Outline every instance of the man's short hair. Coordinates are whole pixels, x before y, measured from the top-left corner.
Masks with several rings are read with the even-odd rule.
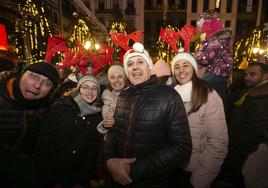
[[[268,65],[263,63],[251,63],[247,66],[249,67],[254,66],[259,66],[263,74],[264,73],[268,73]]]

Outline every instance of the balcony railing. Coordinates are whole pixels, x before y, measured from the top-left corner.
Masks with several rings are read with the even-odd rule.
[[[96,9],[95,12],[99,14],[116,14],[114,13],[121,14],[122,12],[122,10],[118,8],[114,9]]]

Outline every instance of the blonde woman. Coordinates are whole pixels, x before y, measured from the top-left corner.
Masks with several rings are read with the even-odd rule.
[[[114,64],[109,67],[108,72],[108,78],[109,84],[108,88],[104,90],[102,95],[101,98],[103,102],[102,113],[103,120],[99,126],[98,124],[98,131],[103,134],[105,134],[109,131],[107,130],[112,127],[114,123],[114,119],[113,117],[116,105],[117,99],[121,91],[125,88],[126,82],[126,75],[125,75],[123,66],[119,64]]]

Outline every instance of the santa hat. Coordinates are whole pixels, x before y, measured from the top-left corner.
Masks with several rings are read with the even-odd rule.
[[[154,74],[158,77],[166,76],[170,76],[171,74],[171,69],[169,64],[164,61],[164,60],[161,59],[157,61],[153,66],[151,72],[152,76]]]
[[[174,71],[175,63],[180,60],[184,60],[190,63],[193,67],[196,72],[197,72],[198,69],[196,60],[194,56],[190,53],[184,52],[180,52],[172,59],[171,66],[171,70],[173,75],[174,75]]]
[[[128,50],[125,54],[123,60],[124,68],[126,75],[128,75],[127,72],[127,64],[130,58],[137,56],[139,56],[143,58],[146,62],[148,65],[150,70],[152,69],[153,65],[151,58],[149,54],[144,48],[144,47],[141,43],[137,42],[133,45],[132,49]]]
[[[84,74],[79,80],[77,86],[77,90],[79,91],[81,87],[86,81],[90,81],[95,83],[97,87],[98,91],[99,94],[100,92],[100,86],[99,82],[95,76],[90,74]]]
[[[120,64],[114,64],[110,66],[108,72],[108,80],[110,80],[112,76],[112,75],[117,74],[121,75],[125,77],[125,74],[123,66]]]

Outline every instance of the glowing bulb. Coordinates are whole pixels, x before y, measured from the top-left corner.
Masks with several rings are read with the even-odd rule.
[[[86,41],[84,46],[86,50],[90,49],[91,45],[91,42],[90,41]]]
[[[264,50],[263,49],[259,49],[259,53],[261,56],[264,52]]]
[[[95,44],[95,48],[97,51],[100,47],[100,45],[99,44]]]
[[[258,53],[259,49],[258,47],[254,47],[253,50],[254,55],[255,54]]]

